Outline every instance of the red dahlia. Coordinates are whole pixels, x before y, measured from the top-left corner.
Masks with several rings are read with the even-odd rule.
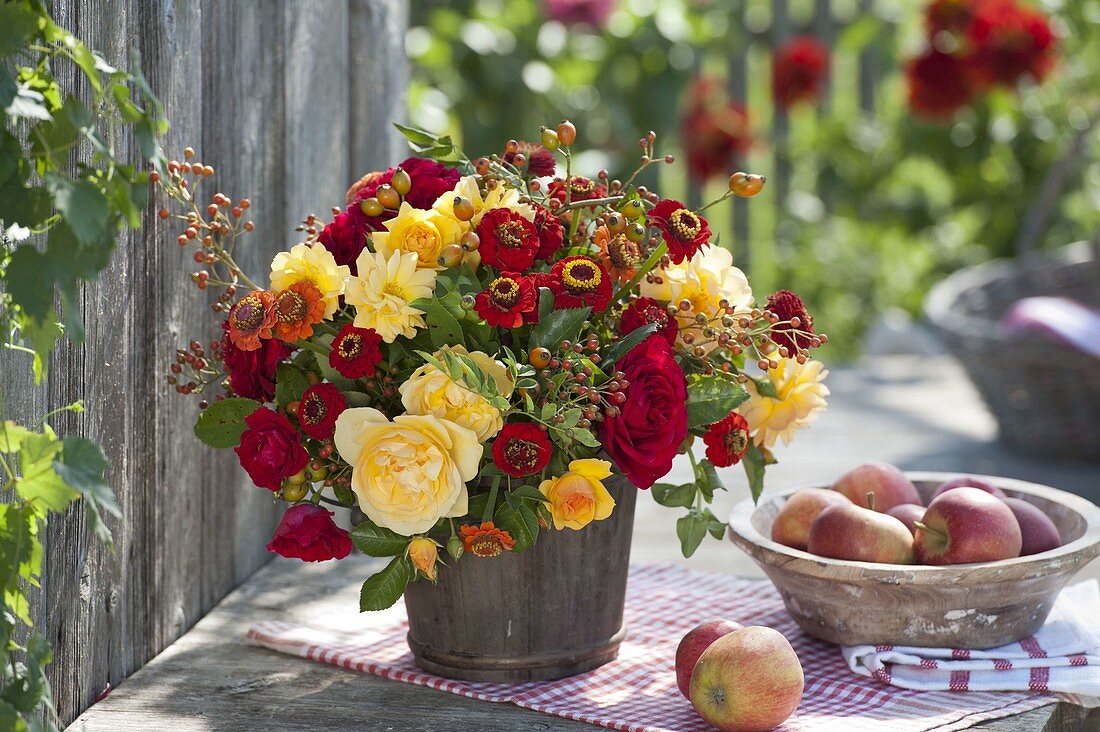
[[[544,207],[535,205],[535,217],[533,222],[539,236],[539,246],[536,259],[550,261],[563,246],[565,234],[560,219]]]
[[[484,263],[501,271],[505,270],[523,272],[530,268],[539,249],[540,242],[535,225],[520,214],[510,209],[499,208],[488,211],[477,226],[476,231],[480,239],[479,251]]]
[[[590,306],[596,313],[604,311],[610,303],[612,292],[612,284],[610,275],[602,264],[588,256],[577,255],[564,258],[553,265],[547,284],[555,296],[555,309],[576,308]]]
[[[349,323],[341,330],[332,343],[332,349],[329,355],[329,364],[345,378],[356,379],[374,375],[377,364],[381,362],[382,356],[379,346],[382,340],[375,330],[358,328]]]
[[[773,57],[772,78],[773,97],[778,105],[788,109],[794,103],[804,100],[813,100],[817,98],[828,75],[829,61],[828,49],[815,38],[807,36],[798,36],[790,39],[783,46],[776,50]]]
[[[662,307],[656,300],[646,297],[640,297],[629,304],[624,310],[621,316],[619,332],[624,336],[640,327],[653,323],[658,326],[655,333],[663,337],[670,345],[674,344],[678,334],[678,327],[675,318],[671,317],[666,308]]]
[[[732,412],[720,421],[709,426],[703,438],[706,447],[706,456],[716,467],[728,467],[736,464],[742,459],[750,444],[748,424],[745,418],[737,412]]]
[[[967,30],[973,16],[973,10],[974,0],[934,0],[926,7],[925,18],[928,34],[931,38],[942,32],[958,32]]]
[[[478,294],[475,299],[475,311],[488,325],[508,328],[515,328],[526,323],[531,323],[537,320],[538,297],[535,286],[531,279],[515,272],[503,272],[501,276],[492,281],[486,289]]]
[[[1055,36],[1047,18],[1039,11],[1023,6],[1012,0],[985,0],[976,7],[967,34],[973,48],[973,69],[982,83],[999,83],[1011,87],[1025,74],[1040,82],[1051,71],[1055,63]]]
[[[680,202],[668,198],[659,202],[649,214],[649,222],[660,230],[667,245],[669,258],[675,263],[679,264],[692,257],[699,249],[708,244],[711,233],[707,220],[693,212]]]
[[[909,89],[909,108],[917,115],[928,118],[937,118],[951,115],[971,100],[973,93],[970,67],[963,59],[930,48],[925,54],[909,62],[906,72]]]
[[[326,382],[311,386],[304,393],[299,403],[297,416],[304,432],[309,436],[318,440],[330,439],[333,435],[337,418],[347,407],[346,399],[336,386]]]
[[[785,347],[790,351],[792,356],[800,349],[809,348],[813,332],[813,318],[808,312],[801,298],[796,294],[788,290],[780,290],[767,297],[766,309],[779,317],[779,322],[772,326],[771,338],[777,345]],[[791,322],[796,318],[800,321],[796,328]]]
[[[558,200],[562,204],[569,202],[585,201],[604,197],[608,193],[605,186],[583,176],[575,175],[569,179],[568,185],[562,179],[554,180],[549,187],[549,198]]]
[[[556,162],[553,154],[540,144],[523,141],[519,141],[516,152],[505,153],[503,159],[505,163],[514,164],[515,154],[522,154],[526,157],[525,170],[525,177],[545,177],[553,175],[556,169]]]
[[[494,461],[497,467],[512,477],[520,478],[540,472],[548,464],[552,449],[547,434],[538,426],[532,423],[510,423],[505,425],[496,438],[492,449]]]

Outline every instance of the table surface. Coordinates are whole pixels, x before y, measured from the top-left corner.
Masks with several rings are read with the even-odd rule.
[[[354,556],[338,563],[308,564],[278,558],[235,591],[184,636],[77,719],[69,730],[171,729],[177,732],[216,730],[440,730],[448,727],[483,730],[580,730],[592,727],[505,704],[494,704],[294,658],[246,644],[244,635],[250,624],[262,620],[357,616],[357,586],[349,578],[366,576],[375,560]],[[1100,466],[1081,463],[1045,463],[1016,454],[994,442],[995,426],[958,369],[946,359],[894,357],[878,361],[874,371],[857,368],[836,370],[829,379],[833,392],[829,410],[789,448],[778,450],[779,464],[769,470],[769,486],[776,488],[797,483],[828,482],[853,464],[874,459],[892,461],[904,468],[1000,474],[1048,484],[1100,500]],[[632,561],[681,561],[674,530],[675,512],[642,499],[638,505]],[[1100,730],[1100,713],[1087,718],[1081,709],[1060,703],[980,725],[980,729],[1017,732]],[[761,576],[759,570],[729,542],[707,541],[687,566],[748,576]],[[745,479],[738,469],[722,471],[730,491],[716,498],[715,512],[721,515],[748,495]],[[691,467],[678,463],[670,480],[688,479]],[[1077,577],[1100,577],[1100,562],[1095,562]]]

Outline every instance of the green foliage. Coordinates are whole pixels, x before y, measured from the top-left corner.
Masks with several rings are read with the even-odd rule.
[[[592,312],[590,306],[580,308],[565,308],[551,311],[533,327],[530,341],[531,349],[542,347],[549,348],[552,352],[558,350],[558,345],[564,340],[576,340]]]
[[[733,376],[722,373],[716,373],[712,375],[696,375],[689,378],[687,388],[688,429],[704,428],[725,418],[739,405],[748,399],[748,392]]]
[[[117,236],[125,227],[138,227],[147,198],[145,165],[122,158],[115,146],[129,127],[144,159],[159,165],[155,136],[165,128],[159,104],[139,72],[140,59],[132,57],[133,71],[119,70],[51,20],[42,1],[11,0],[0,3],[0,103],[5,124],[0,133],[0,326],[6,348],[31,355],[36,381],[41,381],[56,340],[64,334],[76,343],[83,339],[79,297],[81,283],[95,278],[108,264]],[[104,476],[108,463],[98,444],[71,434],[60,440],[46,420],[60,411],[83,412],[80,402],[48,414],[33,428],[4,419],[6,401],[0,393],[0,631],[0,730],[54,730],[57,722],[45,669],[52,657],[48,642],[36,633],[22,634],[18,627],[33,624],[26,588],[38,585],[44,551],[41,539],[50,515],[66,512],[74,501],[83,500],[89,528],[110,547],[112,538],[104,516],[121,514]],[[88,90],[81,99],[64,90],[55,75]],[[73,164],[76,149],[89,152]],[[44,706],[48,713],[42,722],[39,712]]]
[[[387,566],[367,579],[362,585],[360,597],[360,611],[385,610],[394,605],[401,596],[409,583],[415,579],[415,568],[406,555],[395,556]]]
[[[665,483],[656,483],[651,488],[652,497],[659,505],[675,508],[688,508],[688,513],[677,521],[677,534],[680,540],[683,556],[688,557],[692,556],[708,532],[716,539],[723,539],[726,525],[718,519],[704,504],[712,503],[715,490],[726,490],[718,476],[714,465],[707,458],[696,462],[692,456],[694,478],[693,482],[677,485]]]
[[[369,520],[365,520],[354,526],[350,533],[351,538],[356,547],[366,555],[374,557],[396,556],[404,553],[408,547],[409,539],[383,527],[378,526]]]
[[[245,419],[261,407],[260,403],[250,399],[235,397],[215,402],[203,411],[195,425],[194,432],[197,438],[209,446],[217,448],[227,448],[236,447],[240,442],[241,436],[246,429]]]
[[[505,501],[500,504],[493,516],[494,525],[501,529],[506,530],[516,542],[513,551],[522,551],[534,544],[538,536],[539,526],[535,505],[531,500],[513,493],[506,496]]]

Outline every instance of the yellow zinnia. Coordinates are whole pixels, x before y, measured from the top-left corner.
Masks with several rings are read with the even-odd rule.
[[[321,294],[325,307],[324,318],[330,318],[337,308],[339,297],[345,292],[345,284],[350,274],[350,268],[345,265],[337,265],[333,256],[320,242],[310,244],[298,243],[288,252],[280,252],[272,259],[270,280],[272,291],[277,293],[287,289],[295,283],[304,281],[313,284]]]
[[[737,409],[745,418],[757,444],[771,448],[779,437],[785,445],[790,444],[796,430],[806,427],[826,405],[826,397],[830,392],[823,382],[828,373],[819,360],[809,360],[804,364],[799,364],[795,358],[780,358],[778,367],[768,371],[767,376],[776,391],[777,397],[761,396],[751,378],[746,385],[751,397]]]
[[[409,305],[414,300],[432,295],[436,276],[435,270],[417,268],[417,254],[396,252],[389,256],[364,250],[356,260],[358,274],[348,280],[345,295],[346,302],[356,307],[355,326],[361,328],[372,328],[389,344],[399,336],[414,337],[417,329],[425,327],[424,312]]]
[[[493,406],[482,396],[465,387],[431,364],[426,363],[418,368],[399,387],[402,403],[409,414],[429,414],[455,422],[474,431],[483,443],[497,434],[503,426],[502,411]],[[468,356],[484,374],[492,379],[499,394],[506,397],[511,394],[512,384],[505,366],[487,354],[477,351],[469,353],[461,346],[454,346],[447,349],[451,352]]]
[[[458,243],[467,229],[467,225],[434,209],[422,210],[403,202],[396,217],[385,222],[386,231],[372,233],[372,240],[376,251],[388,257],[395,252],[412,252],[418,255],[417,267],[441,270],[445,268],[438,260],[444,247]]]
[[[556,529],[569,528],[579,530],[594,520],[603,520],[610,516],[615,505],[614,500],[601,481],[611,475],[611,462],[595,459],[578,459],[570,462],[568,472],[562,476],[542,481],[538,489],[547,499],[547,507],[550,512]]]
[[[352,466],[351,488],[357,498],[360,509],[376,524],[406,536],[427,532],[442,518],[466,515],[468,509],[468,494],[466,483],[477,475],[484,449],[472,431],[455,423],[432,416],[399,415],[391,421],[380,411],[369,408],[350,408],[341,413],[336,422],[334,441],[341,457]]]

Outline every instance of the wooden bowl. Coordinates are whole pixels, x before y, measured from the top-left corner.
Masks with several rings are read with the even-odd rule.
[[[1040,554],[987,563],[943,566],[898,565],[849,561],[820,557],[771,541],[772,522],[788,496],[803,486],[788,489],[755,505],[749,499],[737,505],[730,516],[730,539],[753,558],[773,582],[794,620],[809,634],[837,644],[900,645],[980,649],[1011,643],[1033,634],[1043,624],[1060,590],[1075,572],[1100,554],[1100,509],[1084,498],[1055,489],[1008,478],[976,476],[1042,509],[1058,527],[1064,545]],[[909,473],[926,503],[937,486],[959,473]]]

